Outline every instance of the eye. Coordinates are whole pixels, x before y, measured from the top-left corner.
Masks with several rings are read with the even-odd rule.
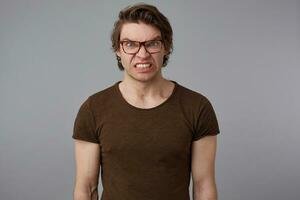
[[[152,40],[154,41],[149,41],[146,45],[149,47],[156,47],[160,46],[160,41],[156,40]]]
[[[123,44],[125,47],[130,48],[134,48],[138,46],[138,44],[136,42],[132,41],[124,41]]]

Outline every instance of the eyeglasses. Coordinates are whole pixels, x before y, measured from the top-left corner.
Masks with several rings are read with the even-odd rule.
[[[133,55],[137,53],[140,49],[142,45],[143,45],[148,53],[152,54],[160,52],[162,47],[162,40],[151,40],[142,42],[127,40],[123,40],[125,41],[120,41],[121,47],[122,45],[123,50],[126,54],[130,54]]]

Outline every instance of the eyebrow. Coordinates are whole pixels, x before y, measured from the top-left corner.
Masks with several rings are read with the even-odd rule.
[[[145,40],[147,41],[160,40],[162,39],[161,36],[157,36],[149,40]],[[128,41],[129,40],[130,41],[134,41],[136,40],[132,40],[126,37],[127,38],[123,38],[122,40],[120,38],[120,41],[125,41],[125,40]],[[137,41],[135,42],[139,42],[141,41]]]

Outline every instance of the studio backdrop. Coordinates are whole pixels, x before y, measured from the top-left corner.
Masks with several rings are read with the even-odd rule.
[[[219,200],[298,200],[300,196],[300,158],[299,154],[300,138],[299,126],[300,122],[300,78],[300,0],[263,0],[259,1],[243,0],[213,0],[207,1],[185,0],[153,1],[144,2],[157,6],[169,19],[174,31],[174,50],[167,65],[163,70],[164,77],[173,80],[206,96],[214,106],[221,132],[217,137],[216,176]],[[0,0],[0,195],[0,200],[61,200],[72,199],[75,175],[74,145],[72,137],[74,119],[82,102],[90,95],[103,89],[123,78],[123,72],[119,71],[115,57],[111,49],[110,34],[120,9],[139,1],[61,0],[42,1],[36,0]],[[101,195],[102,187],[100,178],[99,192]]]

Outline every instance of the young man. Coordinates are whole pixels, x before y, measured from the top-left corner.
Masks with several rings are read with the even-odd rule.
[[[212,106],[207,98],[201,94],[184,87],[175,81],[165,79],[162,75],[162,67],[166,67],[172,48],[172,29],[166,17],[153,6],[145,4],[138,4],[120,11],[118,22],[116,22],[111,36],[113,48],[117,58],[119,68],[124,71],[124,79],[107,88],[88,97],[81,106],[75,120],[73,136],[75,140],[76,178],[74,193],[74,200],[85,200],[98,199],[98,182],[101,167],[101,177],[103,188],[101,200],[190,200],[189,191],[190,175],[192,174],[194,200],[217,200],[214,166],[216,150],[216,135],[220,132],[216,116]]]

